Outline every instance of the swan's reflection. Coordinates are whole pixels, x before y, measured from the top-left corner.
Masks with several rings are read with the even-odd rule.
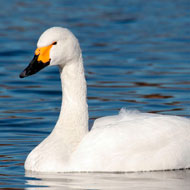
[[[25,175],[27,178],[26,186],[30,186],[26,189],[32,190],[33,189],[63,189],[139,189],[143,190],[148,189],[152,190],[159,189],[165,189],[180,190],[189,190],[190,186],[190,170],[183,170],[179,171],[154,172],[123,173],[50,173],[42,173],[26,172]]]

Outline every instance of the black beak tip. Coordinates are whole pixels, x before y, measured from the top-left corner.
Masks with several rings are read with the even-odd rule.
[[[44,63],[41,61],[39,61],[37,60],[39,55],[34,55],[33,59],[32,60],[27,67],[23,70],[19,76],[20,78],[24,78],[34,74],[41,70],[42,69],[50,64],[50,59],[48,62]]]
[[[26,72],[24,71],[18,76],[21,78],[27,77],[26,76]]]

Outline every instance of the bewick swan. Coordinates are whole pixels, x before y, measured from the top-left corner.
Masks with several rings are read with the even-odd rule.
[[[34,74],[43,68],[49,65],[58,65],[60,70],[60,74],[62,86],[62,102],[60,114],[57,123],[49,136],[30,152],[25,162],[25,169],[28,170],[42,172],[110,172],[121,171],[126,172],[164,170],[190,168],[190,119],[177,116],[143,113],[136,111],[131,111],[121,110],[118,115],[104,117],[96,120],[95,121],[91,131],[88,131],[88,108],[86,100],[86,87],[81,50],[77,39],[68,29],[60,27],[52,27],[44,32],[40,37],[38,41],[34,57],[27,68],[20,74],[21,78]]]

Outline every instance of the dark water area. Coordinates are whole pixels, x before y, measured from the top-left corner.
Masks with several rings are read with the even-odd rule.
[[[88,87],[88,99],[90,119],[90,127],[95,119],[107,115],[117,114],[122,107],[129,109],[137,109],[141,111],[190,117],[190,0],[167,0],[163,1],[129,0],[77,1],[71,0],[63,1],[59,0],[49,1],[10,0],[1,3],[0,20],[0,189],[110,189],[178,189],[183,190],[190,189],[190,171],[155,172],[147,173],[109,174],[94,173],[86,174],[29,174],[25,173],[23,165],[26,157],[31,150],[48,135],[54,126],[59,114],[61,102],[61,89],[58,68],[50,67],[31,77],[20,79],[19,75],[32,58],[36,47],[36,43],[41,33],[46,29],[53,26],[61,26],[69,28],[78,38],[83,52],[85,71]]]

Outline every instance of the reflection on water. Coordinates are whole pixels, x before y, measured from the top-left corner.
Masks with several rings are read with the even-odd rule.
[[[173,189],[171,190],[181,189],[188,190],[190,186],[190,169],[185,171],[150,172],[128,173],[82,173],[48,174],[26,173],[26,176],[30,178],[27,180],[27,184],[33,186],[31,185],[42,187],[37,189],[44,189],[44,187],[47,189],[58,189],[56,188],[65,189],[127,189],[125,190],[132,189],[140,189],[144,190],[151,189]],[[29,187],[30,190],[36,188]],[[35,179],[38,178],[38,180]]]
[[[22,80],[18,77],[20,73],[26,66],[33,56],[38,36],[47,28],[53,26],[64,26],[70,28],[78,38],[83,52],[86,76],[88,84],[88,100],[90,115],[90,128],[94,119],[102,116],[116,114],[121,107],[129,109],[138,109],[145,112],[151,112],[175,115],[190,116],[190,37],[190,29],[189,0],[174,1],[170,0],[161,1],[131,0],[98,0],[93,2],[69,0],[63,1],[58,0],[36,1],[10,0],[1,4],[0,21],[0,128],[0,188],[10,188],[21,189],[33,186],[47,186],[54,189],[59,187],[67,189],[132,189],[136,188],[153,189],[188,189],[190,176],[189,171],[182,171],[147,173],[113,174],[55,174],[49,175],[29,174],[25,175],[23,164],[28,153],[47,136],[52,129],[58,117],[61,101],[61,92],[59,75],[57,68],[50,67],[36,75]]]

